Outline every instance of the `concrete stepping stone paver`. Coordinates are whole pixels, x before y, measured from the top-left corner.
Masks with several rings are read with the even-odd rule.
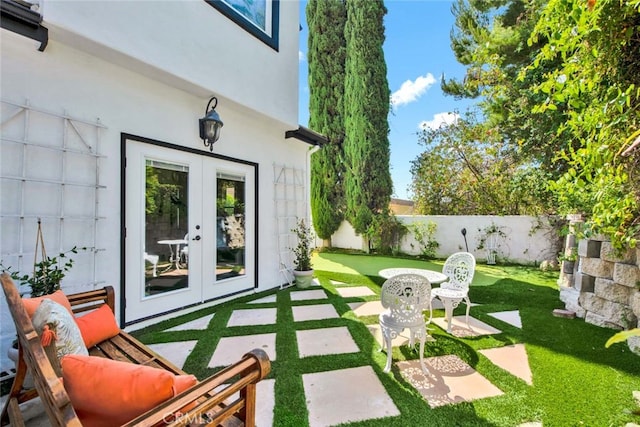
[[[296,331],[299,355],[301,358],[310,356],[314,356],[349,353],[356,353],[360,351],[359,348],[353,339],[347,327],[336,327]]]
[[[365,286],[354,286],[350,287],[339,287],[335,289],[341,296],[345,298],[350,297],[371,296],[375,296],[377,294],[372,290]]]
[[[273,427],[273,412],[275,405],[275,379],[264,379],[257,383],[256,390],[256,404],[255,423],[256,427]],[[225,401],[226,405],[230,404],[239,397],[239,392],[235,392]],[[223,390],[227,385],[225,384],[215,388],[216,392]]]
[[[425,364],[430,374],[425,375],[420,366],[419,360],[403,361],[396,363],[402,376],[421,394],[432,408],[445,405],[452,404],[501,395],[504,393],[456,355],[447,355],[435,357],[425,358]]]
[[[370,324],[366,325],[368,330],[373,336],[377,343],[379,347],[377,348],[382,348],[383,339],[382,332],[380,327],[378,323],[374,324]],[[396,338],[392,339],[392,347],[399,347],[404,345],[408,345],[410,341],[409,335],[409,331],[407,328],[403,333],[398,335]],[[429,329],[427,329],[427,333],[426,342],[432,342],[436,340],[429,334]],[[415,341],[416,347],[416,354],[418,354],[418,349],[419,341]]]
[[[497,334],[503,332],[469,315],[469,327],[467,327],[464,314],[461,316],[453,316],[452,323],[451,334],[459,338],[474,337],[484,335]],[[442,318],[435,318],[431,321],[446,331],[447,329],[447,324],[446,320],[443,316]]]
[[[272,361],[276,360],[276,333],[268,333],[266,334],[260,334],[221,338],[208,364],[208,368],[231,365],[241,359],[244,354],[256,348],[264,350]]]
[[[276,322],[276,318],[277,308],[252,308],[250,309],[244,309],[234,310],[231,315],[227,324],[228,327],[239,326],[275,324]]]
[[[386,310],[382,305],[382,303],[378,300],[374,301],[360,302],[355,302],[347,303],[356,316],[365,316],[378,315]],[[432,307],[435,311],[435,309],[444,309],[441,302],[434,300],[432,303]],[[426,312],[428,315],[428,310]]]
[[[382,348],[383,338],[381,329],[379,324],[367,324],[367,328],[371,334],[372,334],[378,345],[378,349]],[[399,347],[403,345],[407,345],[409,342],[409,338],[399,334],[396,338],[392,339],[392,347]]]
[[[357,316],[363,316],[378,315],[385,310],[380,301],[370,301],[365,303],[360,302],[350,303],[348,304]]]
[[[524,344],[516,344],[497,348],[479,350],[479,352],[487,357],[491,362],[512,374],[520,378],[528,384],[532,386],[532,374],[529,363],[528,358]]]
[[[306,374],[302,375],[304,390],[309,416],[309,427],[315,427],[332,426],[343,423],[360,421],[401,415],[399,411],[370,365],[354,368],[344,369]]]
[[[264,379],[257,384],[256,389],[256,427],[269,427],[273,426],[273,413],[275,406],[275,379]]]
[[[214,315],[215,314],[211,314],[191,321],[171,328],[164,331],[168,332],[173,331],[196,330],[203,330],[207,328],[210,322]]]
[[[312,320],[318,320],[336,318],[340,317],[332,304],[318,304],[316,305],[292,306],[293,317],[296,322]]]
[[[178,367],[182,369],[187,358],[194,348],[198,341],[196,340],[192,340],[190,341],[185,341],[164,343],[152,344],[147,345],[148,347],[168,360]]]
[[[359,307],[363,306],[366,303],[362,302],[352,302],[347,304],[353,312],[354,311]]]
[[[345,285],[346,283],[339,281],[334,280],[330,280],[330,283],[334,285]]]
[[[269,295],[259,299],[247,302],[250,304],[270,303],[274,303],[277,301],[277,297],[274,293],[274,295]]]
[[[307,290],[303,291],[299,291],[291,292],[290,297],[292,301],[314,300],[317,299],[327,299],[327,294],[322,290]]]
[[[506,311],[502,312],[488,313],[488,315],[516,327],[521,329],[522,327],[521,316],[520,318],[519,310],[515,310],[513,311]]]

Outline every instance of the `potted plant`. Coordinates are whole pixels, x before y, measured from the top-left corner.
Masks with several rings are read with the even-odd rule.
[[[38,219],[37,242],[35,250],[36,254],[40,251],[41,261],[34,260],[33,275],[21,274],[4,265],[0,259],[0,271],[6,272],[16,282],[16,286],[29,285],[30,289],[30,297],[33,298],[51,294],[61,289],[61,281],[72,267],[74,261],[66,255],[70,253],[77,254],[79,248],[75,247],[65,252],[61,252],[56,257],[50,258],[46,255],[42,233],[40,218]],[[16,338],[7,352],[8,358],[12,360],[17,364],[19,355],[17,338]],[[28,375],[24,385],[27,388],[33,388],[33,381],[31,375]],[[84,246],[81,250],[87,250]]]
[[[61,253],[56,257],[50,258],[46,257],[40,261],[35,263],[33,275],[21,275],[15,271],[11,271],[11,267],[5,267],[0,262],[0,270],[7,272],[18,286],[28,284],[31,290],[31,297],[37,297],[51,294],[60,289],[60,283],[66,273],[72,266],[73,260],[65,256],[65,253]],[[7,357],[17,365],[19,357],[18,342],[16,338],[7,350]],[[29,373],[24,381],[24,387],[29,389],[34,387],[33,378]],[[75,247],[67,252],[77,253],[77,248]]]
[[[46,257],[40,261],[34,264],[34,271],[32,276],[27,274],[21,275],[17,272],[11,271],[11,267],[6,268],[0,264],[0,268],[8,273],[18,286],[28,284],[31,290],[30,295],[31,298],[52,294],[61,288],[60,284],[62,280],[73,265],[73,260],[65,255],[70,252],[76,254],[79,248],[75,247],[68,251],[60,253],[57,257],[50,258]]]
[[[294,263],[295,267],[293,273],[297,287],[302,288],[306,288],[311,285],[313,276],[313,270],[311,262],[311,255],[313,247],[314,238],[310,228],[307,224],[304,219],[297,219],[296,227],[291,230],[297,237],[297,245],[292,249],[294,256]]]

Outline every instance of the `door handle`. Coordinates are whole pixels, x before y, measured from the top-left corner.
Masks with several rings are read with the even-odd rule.
[[[192,240],[197,241],[201,240],[201,236],[200,235],[196,235]]]

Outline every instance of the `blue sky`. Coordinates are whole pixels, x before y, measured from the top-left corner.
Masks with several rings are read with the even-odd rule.
[[[457,101],[452,97],[443,94],[440,88],[440,76],[463,78],[466,69],[456,61],[450,46],[450,32],[453,27],[454,18],[451,12],[452,1],[442,0],[386,0],[385,4],[388,11],[385,17],[385,39],[384,50],[388,73],[387,78],[392,97],[393,107],[389,118],[390,132],[389,137],[391,153],[391,173],[394,185],[393,197],[405,199],[412,198],[407,189],[411,181],[410,164],[424,148],[417,143],[420,126],[437,126],[444,121],[452,120],[454,111],[464,112],[470,102],[466,100]],[[309,112],[308,64],[306,60],[308,31],[305,16],[306,1],[301,1],[300,17],[302,29],[300,33],[300,63],[299,120],[302,125],[308,125]]]

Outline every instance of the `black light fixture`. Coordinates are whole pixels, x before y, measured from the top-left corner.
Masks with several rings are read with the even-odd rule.
[[[205,147],[209,147],[211,152],[213,149],[213,144],[219,139],[220,133],[223,123],[215,109],[218,102],[217,98],[214,96],[209,101],[205,110],[205,117],[199,119],[199,124],[200,138],[203,140]],[[213,106],[211,105],[213,101]]]

